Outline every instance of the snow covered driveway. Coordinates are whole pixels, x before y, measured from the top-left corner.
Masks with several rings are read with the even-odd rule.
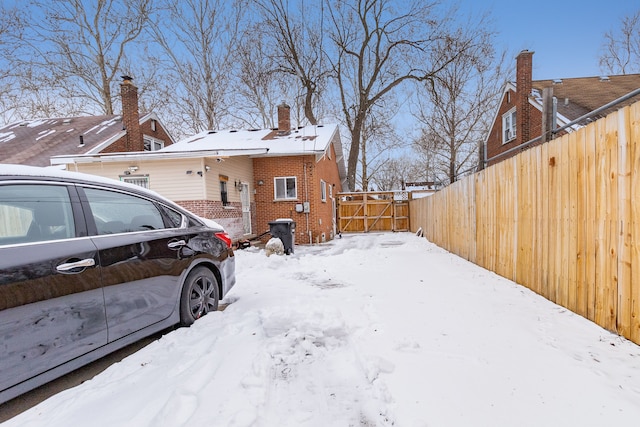
[[[640,347],[614,335],[519,286],[448,253],[411,233],[350,235],[320,246],[297,246],[295,255],[267,257],[257,248],[236,252],[238,283],[227,299],[227,310],[208,315],[190,328],[176,330],[74,389],[62,392],[1,426],[109,426],[154,427],[171,426],[489,426],[637,426],[640,421]]]

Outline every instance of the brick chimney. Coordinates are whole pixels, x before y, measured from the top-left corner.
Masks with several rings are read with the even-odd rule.
[[[290,110],[290,106],[283,101],[277,108],[278,110],[278,133],[283,135],[291,133]]]
[[[517,55],[516,74],[516,86],[517,90],[516,111],[516,129],[518,144],[521,144],[530,140],[530,111],[529,96],[532,91],[532,57],[534,52],[523,50]]]
[[[126,131],[125,142],[125,151],[144,151],[143,137],[139,121],[138,100],[138,88],[133,85],[131,76],[122,76],[123,81],[121,85],[122,111],[122,116],[123,126]]]

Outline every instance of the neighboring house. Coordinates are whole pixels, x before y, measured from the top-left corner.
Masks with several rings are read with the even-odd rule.
[[[75,155],[138,151],[156,151],[174,142],[154,113],[139,116],[137,88],[133,85],[130,77],[125,76],[121,85],[122,115],[87,116],[31,120],[24,120],[0,128],[0,163],[8,163],[38,166],[51,166],[50,158],[57,155]]]
[[[234,240],[249,239],[269,231],[269,222],[282,218],[290,218],[296,222],[296,243],[314,243],[332,239],[336,233],[336,198],[346,177],[338,125],[322,125],[291,128],[289,107],[281,104],[278,108],[278,129],[226,131],[205,131],[155,152],[68,156],[53,157],[52,163],[66,165],[68,169],[134,182],[152,189],[203,217],[214,219],[225,227]]]
[[[520,152],[516,147],[538,138],[534,143],[528,144],[521,149],[541,143],[543,139],[543,117],[548,110],[542,107],[546,103],[542,94],[547,94],[549,108],[556,113],[547,116],[548,129],[554,131],[571,123],[569,127],[557,133],[559,135],[569,132],[639,99],[640,95],[636,95],[614,106],[604,109],[594,116],[573,122],[594,111],[640,88],[640,74],[555,79],[551,80],[532,80],[532,62],[533,52],[524,50],[516,57],[516,83],[508,82],[505,86],[499,106],[484,144],[485,159],[487,166],[501,161]]]

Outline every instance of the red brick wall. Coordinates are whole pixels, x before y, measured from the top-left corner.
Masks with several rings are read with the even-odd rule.
[[[516,83],[517,89],[516,97],[517,99],[517,116],[516,120],[517,124],[517,132],[516,144],[521,144],[531,139],[530,123],[531,107],[529,100],[532,89],[532,60],[533,52],[524,50],[517,57]]]
[[[335,154],[332,148],[331,160],[326,156],[316,163],[316,156],[297,156],[266,158],[257,158],[253,160],[255,185],[256,221],[257,225],[256,234],[260,234],[269,230],[269,222],[279,218],[292,218],[296,223],[295,242],[301,244],[307,244],[321,240],[323,232],[325,240],[330,240],[332,236],[333,225],[332,221],[333,215],[329,186],[333,186],[333,195],[337,194],[341,189]],[[297,199],[292,201],[275,201],[274,177],[286,177],[297,176]],[[296,212],[296,204],[302,204],[306,201],[310,202],[310,214]],[[327,187],[327,202],[321,202],[320,184],[321,180],[325,180]],[[258,184],[262,181],[263,185]]]
[[[121,85],[122,109],[122,115],[123,125],[126,130],[125,141],[125,151],[143,151],[143,140],[139,122],[138,101],[138,88],[129,80],[125,80]]]
[[[143,135],[151,136],[159,140],[164,141],[165,147],[171,145],[172,143],[171,139],[162,125],[158,122],[156,122],[156,131],[151,131],[151,120],[147,120],[139,126],[141,130]],[[127,140],[125,135],[104,149],[102,153],[128,152],[127,147]]]
[[[172,140],[160,122],[156,121],[156,130],[153,132],[152,127],[151,121],[155,119],[149,119],[142,123],[141,124],[141,131],[143,135],[149,136],[164,142],[164,146],[166,147],[172,144]]]
[[[494,124],[487,140],[487,158],[490,158],[519,145],[526,141],[521,141],[521,130],[517,128],[517,134],[515,139],[505,144],[502,143],[502,136],[503,132],[502,125],[502,116],[517,105],[515,101],[516,97],[514,92],[510,91],[510,97],[504,96],[503,101],[499,108]],[[536,108],[531,108],[529,120],[529,140],[541,135],[542,121],[542,113]],[[489,165],[497,163],[514,155],[518,154],[519,150],[515,150],[508,155],[503,156],[489,163]],[[519,116],[520,112],[518,108],[515,113]],[[510,102],[507,100],[510,98]]]
[[[213,220],[223,226],[234,242],[244,238],[244,231],[242,219],[242,208],[240,203],[231,203],[226,207],[223,206],[221,201],[200,200],[175,201],[180,205],[199,216]],[[251,203],[252,228],[255,235],[256,227],[256,208],[254,203]]]

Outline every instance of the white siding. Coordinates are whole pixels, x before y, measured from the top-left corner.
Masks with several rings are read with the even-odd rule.
[[[144,175],[149,175],[149,188],[174,201],[199,200],[205,200],[220,201],[219,175],[226,175],[228,179],[228,200],[233,203],[240,203],[240,193],[234,187],[235,181],[248,182],[250,187],[251,200],[253,201],[253,171],[252,160],[247,157],[225,158],[221,163],[211,158],[115,162],[69,164],[66,169],[120,180],[131,165],[139,168],[129,176]],[[210,168],[207,173],[205,165]],[[201,177],[198,172],[202,173]]]
[[[235,187],[235,182],[243,182],[248,183],[252,202],[253,200],[253,168],[251,159],[247,157],[231,157],[218,162],[214,159],[206,159],[205,164],[212,169],[207,173],[206,188],[207,200],[220,200],[220,193],[219,176],[223,175],[228,177],[227,192],[228,190],[228,201],[231,203],[241,203],[240,193]]]

